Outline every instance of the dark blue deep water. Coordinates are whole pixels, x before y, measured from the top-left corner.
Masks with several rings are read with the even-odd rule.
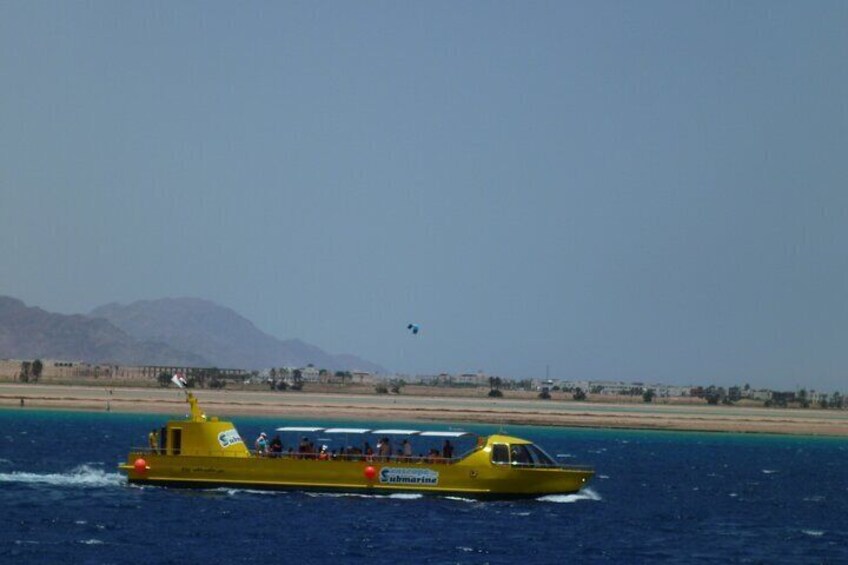
[[[147,431],[166,420],[157,415],[100,414],[0,409],[0,563],[348,563],[528,563],[659,562],[848,563],[848,440],[766,436],[509,427],[508,432],[532,439],[563,460],[594,465],[598,474],[586,493],[535,500],[482,502],[449,498],[409,496],[373,497],[299,493],[267,493],[237,490],[193,491],[129,487],[115,469],[130,446],[144,445]],[[235,418],[235,423],[245,439],[286,420]],[[468,426],[479,433],[496,432],[494,427]]]

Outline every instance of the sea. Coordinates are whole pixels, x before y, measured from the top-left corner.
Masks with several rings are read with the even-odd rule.
[[[811,437],[507,426],[451,425],[481,434],[503,431],[533,440],[564,463],[593,465],[597,473],[587,489],[575,494],[506,501],[479,501],[460,497],[405,495],[320,494],[304,492],[267,492],[244,489],[187,490],[130,486],[116,468],[131,447],[145,445],[147,433],[167,418],[160,415],[32,410],[0,409],[0,563],[133,563],[371,563],[848,563],[848,440]],[[245,440],[276,426],[303,423],[280,418],[237,417],[232,419]],[[399,425],[443,429],[447,426],[395,422]]]

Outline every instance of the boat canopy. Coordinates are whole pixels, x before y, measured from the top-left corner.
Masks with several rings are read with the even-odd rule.
[[[415,430],[393,429],[381,429],[379,430],[374,430],[370,433],[377,435],[416,435],[422,432]]]
[[[276,431],[281,432],[296,432],[311,433],[320,432],[326,429],[322,427],[308,427],[290,426],[288,427],[284,427],[276,428]]]
[[[334,434],[334,433],[343,434],[365,434],[371,432],[371,429],[357,428],[328,428],[323,430],[323,433]]]
[[[420,436],[427,437],[435,437],[456,438],[469,436],[474,434],[469,432],[455,431],[425,431],[420,433]]]

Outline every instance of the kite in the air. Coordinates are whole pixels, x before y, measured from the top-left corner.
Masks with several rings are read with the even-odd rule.
[[[411,323],[407,325],[407,329],[411,331],[414,335],[418,334],[419,330],[419,326],[416,324]]]

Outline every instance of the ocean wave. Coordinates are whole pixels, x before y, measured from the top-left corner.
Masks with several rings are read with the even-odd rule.
[[[802,533],[814,537],[819,537],[823,536],[825,532],[820,530],[802,530]]]
[[[0,483],[43,484],[54,486],[83,487],[101,487],[122,486],[126,483],[124,476],[118,473],[108,473],[100,469],[94,468],[88,465],[81,465],[65,473],[35,473],[15,471],[8,473],[0,473]]]
[[[536,500],[544,502],[563,503],[574,503],[582,500],[597,501],[601,501],[602,499],[600,495],[589,487],[575,494],[561,495],[548,495],[537,498]]]
[[[762,473],[767,474],[772,474],[780,472],[778,470],[766,469],[762,469]]]

